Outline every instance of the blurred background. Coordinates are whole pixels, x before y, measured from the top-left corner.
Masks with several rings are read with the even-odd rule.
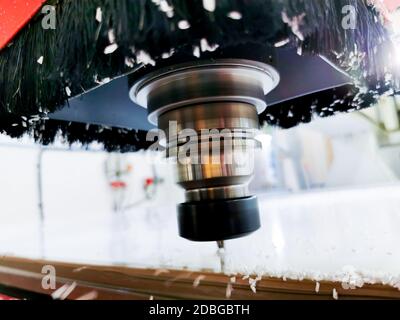
[[[256,174],[250,186],[259,197],[263,228],[250,237],[227,242],[225,256],[226,272],[238,272],[301,275],[319,275],[324,278],[334,277],[346,267],[371,277],[392,277],[400,275],[400,253],[398,249],[400,222],[400,97],[383,97],[377,106],[364,111],[338,115],[330,118],[316,119],[311,123],[287,130],[264,127],[259,137],[264,148],[256,156]],[[175,205],[183,200],[183,191],[175,185],[173,167],[158,154],[143,152],[128,154],[106,154],[97,144],[85,149],[78,145],[68,147],[61,142],[49,147],[40,147],[27,138],[16,140],[0,137],[0,254],[67,261],[167,268],[220,271],[220,256],[215,243],[193,243],[179,238],[177,234]]]

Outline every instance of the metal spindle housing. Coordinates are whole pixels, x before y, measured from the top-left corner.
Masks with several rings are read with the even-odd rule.
[[[181,236],[194,241],[215,241],[231,239],[247,235],[257,230],[260,224],[257,200],[248,190],[248,185],[253,175],[253,156],[255,149],[260,146],[254,138],[259,127],[258,114],[266,109],[265,96],[279,84],[279,75],[271,66],[256,62],[244,60],[216,60],[175,66],[152,73],[139,81],[131,88],[130,96],[136,102],[149,110],[149,120],[165,132],[167,138],[167,156],[176,160],[177,183],[185,189],[186,202],[178,206],[178,222]]]

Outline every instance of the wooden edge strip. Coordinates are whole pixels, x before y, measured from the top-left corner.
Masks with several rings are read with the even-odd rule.
[[[306,280],[302,281],[289,280],[285,281],[277,278],[263,278],[254,285],[255,277],[250,280],[240,276],[232,277],[207,271],[203,272],[194,272],[186,270],[128,268],[130,267],[88,265],[40,260],[33,260],[14,257],[1,257],[0,262],[0,285],[37,293],[50,295],[56,290],[52,289],[48,290],[43,288],[42,282],[47,273],[42,271],[44,266],[52,266],[56,272],[56,289],[74,284],[74,288],[67,298],[74,299],[86,296],[101,300],[116,299],[138,299],[142,300],[155,299],[175,299],[220,300],[224,299],[245,300],[251,299],[262,300],[285,300],[289,299],[314,300],[334,299],[334,289],[340,299],[400,299],[400,291],[395,288],[380,284],[369,284],[354,290],[345,290],[340,283],[322,281],[317,285],[315,281]]]

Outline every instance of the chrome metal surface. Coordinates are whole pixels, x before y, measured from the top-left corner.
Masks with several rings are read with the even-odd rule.
[[[255,107],[246,103],[230,102],[219,103],[201,104],[174,109],[161,115],[158,122],[160,129],[165,130],[169,138],[168,145],[168,157],[177,159],[176,172],[176,182],[186,190],[186,197],[188,201],[195,201],[238,198],[250,196],[247,190],[247,185],[250,181],[253,173],[254,163],[254,150],[259,144],[254,138],[259,125],[257,112]]]
[[[230,185],[232,186],[202,188],[190,190],[186,191],[185,195],[186,197],[186,201],[191,202],[195,202],[207,200],[218,200],[239,198],[243,198],[247,197],[251,195],[247,185]]]
[[[130,93],[132,99],[139,104],[148,109],[150,122],[158,124],[159,129],[163,130],[167,138],[167,156],[176,160],[176,182],[186,190],[186,202],[230,200],[250,197],[248,185],[252,178],[254,167],[254,151],[260,145],[255,139],[259,124],[258,114],[264,111],[266,107],[265,96],[279,84],[279,74],[270,66],[257,62],[242,60],[215,60],[175,66],[160,70],[147,76],[132,87]]]
[[[159,127],[168,132],[169,139],[168,144],[168,156],[177,159],[176,172],[177,183],[185,189],[187,201],[198,201],[243,198],[250,196],[247,186],[252,177],[254,168],[254,150],[259,144],[254,138],[259,125],[257,113],[255,107],[245,103],[229,102],[187,106],[172,110],[161,115],[159,119]]]
[[[246,60],[224,59],[226,60],[204,61],[191,64],[178,65],[167,69],[162,69],[147,76],[132,87],[130,91],[130,96],[132,100],[149,110],[149,122],[157,124],[159,116],[169,110],[193,104],[199,104],[221,102],[238,102],[247,103],[256,107],[259,114],[266,109],[265,96],[277,86],[280,80],[278,72],[271,66],[258,62]]]
[[[220,145],[213,143],[203,146],[204,143],[198,143],[203,150],[193,149],[188,151],[187,146],[179,147],[178,149],[184,148],[175,156],[178,158],[177,165],[177,182],[188,189],[194,181],[204,180],[208,180],[208,184],[216,186],[223,184],[226,178],[230,179],[231,184],[236,184],[243,183],[249,179],[249,175],[252,175],[254,167],[254,156],[255,144],[253,140],[247,139],[243,141],[242,140],[229,142],[229,146],[220,147],[225,143],[220,142]]]
[[[229,138],[233,139],[242,138],[252,138],[255,132],[259,127],[258,115],[254,106],[245,103],[231,102],[215,103],[192,105],[171,110],[159,116],[158,127],[163,130],[169,138],[169,146],[172,147],[186,142],[188,137],[192,136],[196,136],[198,140],[211,139]]]

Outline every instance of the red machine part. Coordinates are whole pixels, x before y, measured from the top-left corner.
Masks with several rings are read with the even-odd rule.
[[[154,184],[155,180],[154,182],[154,178],[147,178],[145,181],[145,187],[148,187]]]
[[[127,187],[127,184],[125,182],[121,181],[114,181],[112,182],[111,183],[111,187],[114,189],[123,189]]]
[[[1,294],[0,294],[0,302],[1,300],[8,301],[13,300],[17,300],[17,299]]]
[[[41,7],[45,0],[0,0],[0,50],[8,44],[13,38],[29,21],[38,11]]]

